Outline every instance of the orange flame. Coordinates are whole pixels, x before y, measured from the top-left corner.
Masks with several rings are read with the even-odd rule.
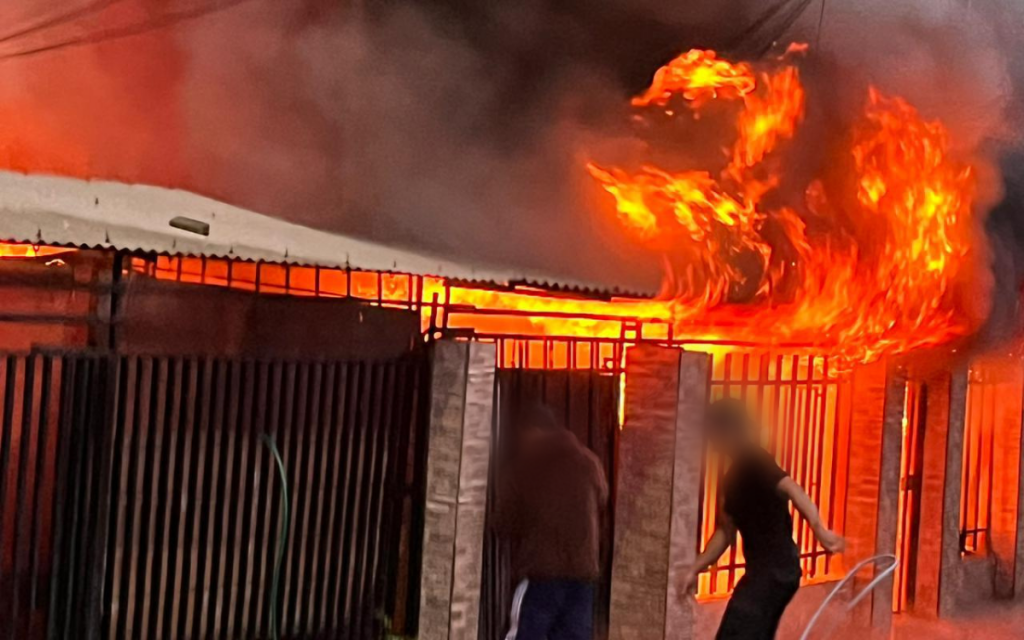
[[[692,50],[681,55],[663,67],[657,72],[651,85],[645,93],[633,99],[632,104],[639,107],[652,105],[665,106],[674,95],[681,94],[685,99],[698,106],[706,100],[721,97],[738,97],[752,92],[756,85],[755,77],[747,64],[734,64],[719,60],[713,51]]]
[[[664,107],[671,116],[670,102],[681,99],[693,110],[716,98],[743,102],[736,123],[737,138],[719,179],[704,171],[669,172],[649,164],[633,174],[621,168],[588,164],[588,171],[614,199],[620,221],[642,240],[675,260],[669,277],[675,296],[667,305],[682,334],[696,318],[706,324],[728,319],[733,337],[764,338],[764,327],[771,327],[771,340],[807,341],[851,360],[862,361],[923,346],[939,344],[972,331],[973,323],[960,311],[957,284],[968,263],[973,237],[973,171],[949,158],[947,132],[941,123],[925,121],[904,99],[885,97],[872,88],[863,117],[850,136],[850,156],[856,193],[849,195],[822,179],[808,185],[803,202],[790,207],[764,207],[763,199],[780,185],[782,164],[772,158],[782,142],[793,139],[804,116],[805,92],[797,68],[783,61],[779,70],[755,74],[749,65],[720,61],[713,52],[691,50],[659,71],[650,89],[632,102],[637,108]]]
[[[0,259],[9,258],[27,258],[44,257],[68,253],[74,251],[74,249],[52,246],[0,242]]]

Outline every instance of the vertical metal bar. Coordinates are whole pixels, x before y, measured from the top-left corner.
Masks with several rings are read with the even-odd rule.
[[[3,420],[0,426],[0,554],[7,548],[4,538],[5,529],[4,521],[8,512],[7,505],[8,486],[11,472],[11,454],[13,435],[13,415],[15,400],[18,360],[13,356],[8,356],[4,367],[5,381]],[[0,583],[5,583],[4,570],[4,564],[0,556]],[[0,606],[4,602],[0,598]]]
[[[161,613],[169,604],[166,597],[174,583],[164,583],[168,562],[172,560],[167,541],[171,518],[169,511],[175,502],[169,495],[173,490],[178,434],[183,366],[179,359],[161,359],[157,391],[159,399],[157,425],[160,440],[159,455],[155,462],[157,469],[154,473],[154,503],[151,528],[153,540],[151,548],[152,562],[149,596],[144,618],[139,621],[146,637],[156,637]]]
[[[989,450],[988,463],[988,481],[984,507],[984,519],[982,527],[985,533],[985,543],[987,547],[991,547],[990,533],[992,526],[992,506],[994,481],[995,457],[995,431],[997,427],[997,415],[998,389],[994,380],[990,379],[988,384],[987,405],[989,409],[989,428],[986,432]]]
[[[229,558],[229,565],[224,572],[230,587],[230,601],[225,604],[222,627],[223,637],[232,638],[242,636],[241,619],[243,614],[248,573],[254,503],[253,496],[253,486],[256,480],[255,456],[257,452],[259,428],[254,413],[256,402],[255,391],[259,374],[263,367],[258,367],[252,360],[245,360],[242,364],[241,381],[234,410],[236,414],[231,421],[237,435],[231,503],[233,507],[225,511],[228,518],[228,540],[238,542]],[[239,411],[242,417],[236,418]]]
[[[295,607],[296,626],[308,635],[318,632],[313,616],[316,581],[319,575],[315,560],[319,550],[320,539],[319,534],[323,510],[323,480],[326,470],[324,465],[326,445],[324,438],[325,432],[324,414],[327,410],[326,399],[330,394],[329,367],[321,363],[314,363],[312,388],[309,399],[306,454],[311,457],[306,462],[307,475],[306,498],[307,507],[304,511],[302,527],[304,543],[299,558],[298,586],[296,590]]]
[[[839,508],[837,504],[838,490],[839,469],[842,462],[840,458],[840,441],[844,434],[840,426],[841,391],[842,387],[839,382],[830,382],[827,388],[834,398],[833,411],[833,423],[831,427],[834,432],[832,447],[832,466],[830,470],[830,485],[829,496],[830,510],[827,517],[828,526],[832,531],[836,530],[836,519]],[[831,574],[831,554],[827,554],[825,562],[825,574]]]
[[[230,585],[222,584],[222,576],[230,577],[230,566],[236,541],[224,536],[225,522],[231,509],[236,503],[225,494],[233,472],[234,452],[237,447],[235,439],[235,425],[239,379],[241,363],[233,360],[220,360],[216,389],[215,417],[212,426],[215,431],[215,446],[211,458],[214,470],[208,510],[210,517],[207,558],[208,576],[205,582],[207,591],[202,621],[205,637],[212,638],[223,634],[222,613],[226,606],[225,597],[229,595]]]
[[[283,459],[286,475],[290,474],[294,436],[293,416],[296,384],[296,364],[286,362],[281,365],[283,370],[282,375],[283,385],[280,389],[281,397],[274,408],[277,414],[277,432],[275,436]],[[269,516],[267,538],[268,543],[264,551],[264,584],[262,593],[271,593],[271,578],[275,565],[275,552],[279,539],[279,523],[283,515],[280,508],[280,497],[285,491],[285,487],[281,486],[275,475],[268,475],[269,501]],[[281,612],[280,601],[272,603],[267,602],[262,612],[259,633],[263,634],[270,628],[272,606],[276,612]],[[276,474],[272,465],[268,470],[268,474]]]
[[[111,508],[114,477],[118,476],[114,471],[114,448],[120,446],[120,425],[119,414],[121,379],[124,363],[120,357],[111,356],[105,364],[106,371],[101,372],[105,378],[104,407],[97,437],[100,444],[100,462],[95,469],[95,506],[93,518],[95,528],[89,578],[86,615],[86,639],[91,640],[98,638],[107,613],[105,593],[107,562],[107,541],[111,526],[111,519],[117,512]]]
[[[54,496],[51,507],[50,516],[53,527],[53,553],[47,624],[47,640],[54,640],[63,635],[59,630],[63,627],[64,619],[61,615],[66,594],[63,585],[67,584],[69,577],[71,560],[63,549],[70,532],[66,530],[70,519],[65,517],[66,502],[68,490],[77,485],[71,464],[71,442],[74,435],[72,415],[74,415],[77,359],[72,357],[63,357],[61,363],[56,441],[56,456],[54,470]]]
[[[168,358],[149,358],[148,410],[145,455],[142,484],[143,501],[139,527],[138,567],[133,589],[136,595],[135,609],[130,621],[129,635],[135,637],[144,633],[153,607],[153,600],[159,593],[151,581],[159,572],[159,549],[156,545],[157,518],[162,515],[158,488],[164,468],[161,454],[165,447],[168,380]]]
[[[376,408],[377,417],[375,423],[374,467],[370,482],[371,495],[370,504],[371,509],[369,527],[369,533],[366,550],[367,559],[364,566],[363,595],[370,603],[364,602],[363,612],[365,617],[361,629],[362,633],[368,636],[372,634],[373,616],[382,603],[377,588],[378,569],[380,565],[380,545],[385,507],[387,474],[389,458],[388,447],[393,408],[396,400],[395,393],[396,372],[394,362],[385,365],[383,393]]]
[[[351,589],[355,630],[357,637],[363,637],[367,632],[368,622],[372,623],[372,600],[370,604],[371,610],[366,612],[366,597],[373,594],[368,588],[366,572],[369,563],[370,543],[372,534],[371,527],[375,517],[374,498],[379,483],[377,477],[378,434],[381,430],[380,422],[384,392],[385,373],[383,367],[378,364],[374,366],[373,385],[371,394],[366,400],[367,414],[364,418],[365,429],[362,450],[363,466],[360,473],[360,481],[363,486],[359,511],[360,521],[356,534],[358,542],[355,567],[353,572]],[[365,618],[368,612],[371,617],[370,621]]]
[[[317,419],[312,422],[317,432],[317,445],[313,450],[316,455],[311,493],[313,499],[310,520],[310,536],[313,542],[306,555],[304,572],[307,577],[303,586],[303,598],[306,629],[311,633],[323,632],[320,617],[323,605],[319,588],[325,577],[323,551],[327,541],[325,531],[329,515],[330,476],[334,467],[330,452],[334,443],[330,436],[333,417],[333,406],[337,363],[332,362],[323,366],[321,390],[317,399]]]
[[[41,599],[39,595],[40,583],[40,558],[43,532],[41,528],[42,513],[45,501],[52,501],[53,486],[44,496],[43,491],[47,472],[53,472],[49,453],[52,449],[50,439],[50,414],[53,380],[53,362],[51,356],[41,356],[43,366],[39,396],[37,428],[38,434],[36,445],[35,477],[33,483],[33,511],[30,536],[29,535],[32,553],[29,573],[31,577],[29,608],[31,615],[28,628],[32,629],[33,623],[38,617],[34,614],[38,610]],[[34,635],[30,630],[30,637]]]
[[[15,509],[13,528],[12,562],[13,576],[10,599],[9,623],[7,629],[9,638],[15,638],[19,628],[20,608],[19,578],[22,572],[19,553],[23,539],[22,522],[25,508],[26,478],[33,429],[31,423],[33,402],[32,398],[35,370],[35,356],[30,356],[25,359],[24,380],[22,386],[20,440],[16,478]]]
[[[323,551],[319,559],[323,569],[320,590],[314,609],[314,614],[318,625],[322,628],[333,631],[333,622],[336,611],[333,587],[337,580],[338,568],[338,549],[337,542],[339,538],[337,524],[341,519],[341,488],[344,482],[342,460],[345,453],[342,444],[350,402],[348,393],[350,364],[340,363],[336,368],[329,424],[330,428],[327,451],[329,466],[327,503],[329,507],[328,516],[320,535],[324,538]]]
[[[971,456],[972,440],[974,436],[974,421],[973,417],[975,400],[974,395],[974,372],[970,370],[969,374],[966,407],[963,464],[961,483],[960,516],[961,552],[967,552],[966,542],[969,516],[968,505],[968,498],[970,494],[970,482],[972,475],[970,470],[972,457]]]
[[[339,557],[336,578],[329,593],[334,614],[332,623],[346,635],[349,631],[350,613],[345,604],[348,591],[347,584],[351,551],[351,532],[356,514],[352,506],[354,501],[353,494],[357,485],[359,458],[357,450],[359,441],[359,423],[361,418],[363,398],[369,393],[368,386],[369,366],[360,362],[351,372],[349,398],[346,404],[346,417],[344,447],[345,455],[344,472],[342,476],[342,490],[338,528]]]
[[[189,624],[192,638],[202,637],[204,622],[212,600],[208,598],[210,586],[210,553],[212,546],[210,535],[216,511],[215,492],[220,470],[217,461],[221,443],[223,408],[223,398],[225,386],[225,361],[208,357],[204,365],[208,374],[202,393],[202,418],[200,425],[202,444],[197,470],[199,488],[191,508],[195,511],[196,529],[194,541],[194,595],[190,603]]]
[[[152,364],[149,358],[133,358],[129,363],[131,404],[125,409],[124,426],[124,444],[120,451],[128,460],[127,470],[122,470],[121,483],[125,497],[123,503],[119,502],[119,511],[125,511],[111,545],[111,557],[119,558],[119,563],[111,572],[111,602],[117,602],[117,606],[111,608],[111,628],[116,638],[121,639],[128,637],[128,626],[136,601],[136,594],[132,586],[135,566],[136,532],[138,525],[138,506],[144,502],[140,494],[139,461],[148,443],[148,429],[147,412],[149,400],[148,391],[152,382]]]
[[[374,381],[376,371],[372,363],[362,367],[359,393],[355,400],[356,415],[352,430],[352,457],[348,472],[348,485],[346,493],[346,525],[344,532],[342,571],[339,598],[339,606],[343,615],[343,629],[347,630],[347,635],[354,637],[357,632],[358,615],[354,610],[354,580],[360,558],[358,549],[361,527],[365,513],[363,495],[365,488],[366,442],[368,438],[370,413],[370,401],[375,391]]]
[[[95,488],[99,465],[94,462],[97,445],[96,440],[102,429],[97,426],[102,424],[101,410],[97,411],[97,406],[102,407],[106,394],[102,385],[106,378],[105,366],[109,363],[103,360],[89,358],[81,360],[81,373],[75,383],[74,439],[71,445],[72,471],[70,475],[75,481],[72,489],[70,539],[68,543],[67,580],[61,586],[65,593],[65,600],[59,613],[63,620],[57,635],[68,638],[84,636],[87,630],[82,620],[88,622],[88,615],[73,616],[73,612],[86,607],[88,595],[88,575],[91,568],[89,552],[95,520],[93,516],[97,501]]]
[[[249,559],[243,569],[250,567],[251,578],[245,582],[243,604],[236,615],[236,633],[248,637],[258,636],[261,632],[262,608],[265,601],[264,576],[265,546],[270,535],[268,522],[270,494],[268,487],[272,487],[273,480],[269,456],[264,454],[258,435],[264,433],[277,437],[278,411],[282,370],[279,364],[260,363],[258,390],[256,394],[256,420],[250,433],[250,443],[253,484],[246,492],[253,497],[254,511],[251,518],[253,533]]]
[[[302,553],[305,548],[309,502],[309,459],[311,450],[314,445],[315,398],[319,391],[320,373],[317,365],[306,363],[301,368],[295,407],[295,422],[294,427],[296,435],[293,462],[289,470],[289,480],[292,484],[292,511],[289,526],[290,530],[287,569],[282,596],[282,614],[281,619],[288,630],[294,633],[303,633],[299,618],[303,602],[298,597],[302,587]]]
[[[136,419],[141,410],[141,367],[137,357],[130,357],[125,368],[125,377],[120,380],[126,395],[118,410],[118,436],[115,440],[115,452],[112,497],[116,504],[111,513],[108,544],[108,563],[105,589],[108,599],[105,605],[107,614],[104,621],[104,632],[119,638],[124,638],[124,617],[128,607],[128,588],[122,588],[130,576],[133,523],[135,480],[138,464],[135,449],[141,436]]]
[[[223,425],[221,461],[222,473],[217,492],[218,508],[213,536],[214,544],[222,546],[223,556],[213,561],[211,584],[218,588],[219,598],[211,598],[210,611],[208,616],[207,637],[230,637],[231,615],[234,602],[234,573],[240,551],[248,545],[237,537],[237,525],[240,515],[237,511],[241,503],[240,496],[239,480],[243,472],[241,466],[244,459],[245,445],[238,419],[245,401],[241,391],[250,363],[243,361],[232,361],[229,365],[230,388],[225,391],[226,421]]]
[[[824,475],[826,431],[830,428],[827,424],[827,413],[829,364],[829,360],[826,356],[822,361],[822,373],[821,382],[816,387],[816,393],[819,406],[817,423],[815,428],[817,440],[817,450],[816,455],[814,496],[815,504],[822,505],[822,487]],[[830,501],[827,507],[826,519],[833,509],[833,505]],[[818,561],[816,557],[812,565],[817,576]],[[815,548],[819,554],[825,553],[817,544]]]
[[[201,436],[198,424],[202,419],[199,406],[208,375],[205,362],[194,357],[188,361],[188,372],[187,387],[181,398],[182,402],[181,414],[182,418],[177,455],[180,471],[176,499],[178,507],[172,510],[172,543],[171,550],[174,560],[170,573],[168,587],[173,587],[173,599],[165,620],[165,631],[162,638],[184,637],[187,622],[192,564],[191,552],[193,544],[194,500],[198,473],[196,469]]]

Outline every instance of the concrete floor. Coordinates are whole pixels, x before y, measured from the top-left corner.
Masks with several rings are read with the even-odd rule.
[[[954,620],[942,621],[925,621],[904,615],[897,616],[893,640],[996,640],[1024,638],[1024,603],[1009,604],[1001,603],[977,609]]]

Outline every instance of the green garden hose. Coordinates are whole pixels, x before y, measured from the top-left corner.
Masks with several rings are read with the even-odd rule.
[[[274,568],[270,598],[271,632],[273,640],[279,640],[279,632],[277,616],[279,580],[281,567],[287,543],[289,520],[289,487],[285,467],[273,436],[263,432],[259,438],[269,449],[275,460],[282,484],[281,499],[281,506],[282,516],[278,536],[278,545]]]

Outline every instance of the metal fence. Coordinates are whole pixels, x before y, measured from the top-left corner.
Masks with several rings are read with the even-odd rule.
[[[839,531],[843,530],[849,426],[848,413],[849,382],[847,376],[831,368],[827,357],[727,352],[713,356],[711,400],[729,396],[745,399],[767,428],[763,431],[764,444],[776,457],[782,467],[808,492],[829,527]],[[717,564],[701,575],[698,586],[698,596],[706,597],[730,593],[745,570],[741,544],[732,546]],[[702,490],[700,546],[713,534],[722,496],[719,490],[724,476],[724,466],[712,455],[708,454]],[[800,550],[805,579],[814,580],[832,574],[832,558],[816,541],[807,523],[797,516],[794,520],[794,536]]]
[[[969,371],[963,452],[963,465],[961,489],[960,528],[960,545],[962,553],[985,553],[991,513],[994,476],[995,436],[998,419],[998,409],[1001,380],[982,366],[975,366]]]
[[[371,637],[378,613],[396,614],[417,598],[407,590],[412,568],[409,527],[415,527],[422,462],[413,452],[420,421],[421,363],[412,358],[386,362],[297,362],[66,354],[9,356],[0,360],[2,435],[0,447],[0,638],[157,638],[268,637],[274,552],[279,541],[281,483],[258,436],[265,433],[275,437],[287,470],[291,511],[287,532],[288,543],[280,578],[279,618],[283,637]]]
[[[909,381],[906,388],[901,454],[901,476],[899,502],[899,519],[897,526],[896,554],[899,561],[895,576],[893,595],[893,612],[902,612],[912,607],[916,584],[917,555],[920,529],[921,495],[921,481],[923,470],[928,386],[918,381]]]

